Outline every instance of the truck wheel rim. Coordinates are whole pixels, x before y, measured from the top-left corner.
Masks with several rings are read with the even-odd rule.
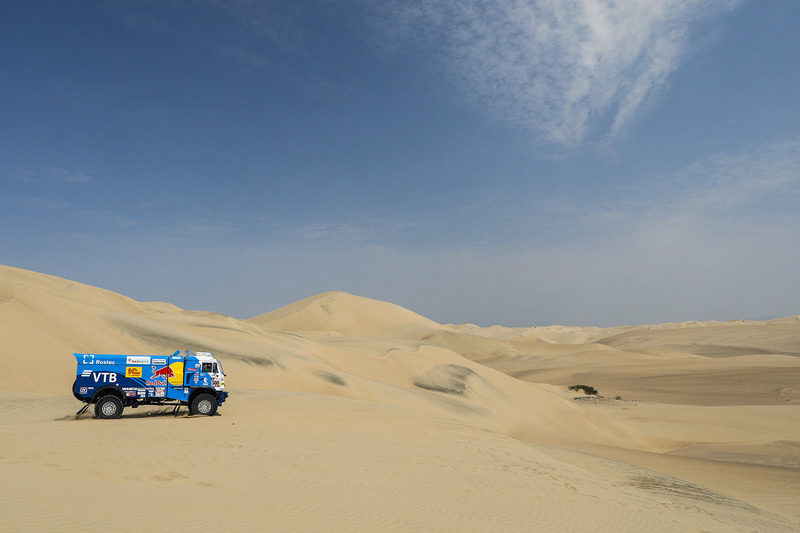
[[[205,400],[198,403],[198,411],[202,414],[206,414],[210,412],[211,410],[211,404],[209,401]]]
[[[113,402],[106,402],[102,407],[102,413],[106,416],[112,416],[116,413],[117,409]]]

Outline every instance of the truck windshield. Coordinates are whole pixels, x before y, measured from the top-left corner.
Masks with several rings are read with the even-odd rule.
[[[223,373],[224,376],[224,371],[220,362],[203,362],[201,366],[201,371],[207,373]]]

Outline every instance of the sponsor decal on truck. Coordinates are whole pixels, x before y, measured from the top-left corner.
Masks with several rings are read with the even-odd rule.
[[[91,377],[94,382],[105,383],[117,383],[117,374],[113,372],[91,372]]]
[[[165,366],[159,369],[152,365],[152,372],[151,379],[153,379],[161,377],[166,378],[175,377],[175,374],[172,368],[168,366]]]

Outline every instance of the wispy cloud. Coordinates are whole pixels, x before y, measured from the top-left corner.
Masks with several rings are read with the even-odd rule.
[[[12,196],[6,198],[5,204],[17,204],[29,209],[56,209],[60,210],[64,209],[68,209],[72,207],[70,203],[58,200],[49,199],[35,196]]]
[[[399,42],[403,46],[424,48],[430,53],[437,67],[448,73],[454,85],[467,102],[498,120],[530,129],[542,140],[568,147],[579,145],[591,134],[598,138],[619,136],[626,130],[648,100],[662,88],[685,56],[689,29],[693,23],[721,7],[702,0],[664,0],[656,2],[596,0],[554,0],[534,2],[511,0],[484,2],[477,0],[430,0],[425,2],[393,2],[376,8],[383,33],[394,47]]]
[[[800,138],[794,138],[768,144],[748,152],[737,154],[720,154],[690,166],[678,175],[675,184],[683,189],[678,198],[682,212],[709,215],[726,213],[741,216],[742,210],[764,205],[765,200],[769,205],[768,214],[776,214],[790,202],[794,213],[800,192]]]
[[[76,213],[77,217],[82,220],[88,222],[94,227],[101,227],[103,232],[116,231],[123,229],[133,228],[142,225],[141,221],[128,217],[110,210],[81,210]]]
[[[12,178],[18,181],[32,183],[44,183],[49,184],[61,182],[64,183],[85,183],[93,180],[89,175],[82,171],[70,169],[59,165],[51,165],[46,167],[36,168],[14,168],[7,171],[7,174]]]
[[[371,232],[368,228],[362,228],[349,224],[343,223],[323,222],[291,227],[283,226],[282,228],[288,235],[308,241],[323,240],[329,241],[333,240],[338,241],[358,241],[362,239]]]
[[[541,233],[559,235],[557,240],[519,237],[515,246],[509,246],[510,239],[477,248],[455,246],[435,252],[414,253],[399,248],[391,262],[402,277],[424,269],[435,282],[424,291],[398,297],[395,302],[423,311],[434,308],[433,318],[446,316],[439,302],[463,299],[463,287],[470,287],[471,295],[483,289],[487,297],[466,301],[459,309],[468,310],[456,320],[474,321],[494,302],[499,322],[507,324],[541,323],[594,324],[602,325],[690,320],[747,318],[755,316],[796,314],[800,289],[794,279],[800,266],[800,249],[794,245],[800,237],[800,138],[789,138],[736,153],[721,153],[697,162],[672,175],[647,180],[647,186],[610,193],[589,205],[565,198],[554,198],[546,222],[534,217],[527,235]],[[426,296],[439,292],[438,300]]]
[[[580,226],[593,229],[593,233],[608,232],[629,234],[642,228],[669,227],[725,228],[759,225],[768,220],[778,223],[782,220],[800,221],[796,207],[800,201],[800,138],[788,138],[737,153],[720,153],[696,162],[669,176],[651,176],[640,186],[624,188],[601,198],[591,205],[557,204],[559,210],[581,221]]]
[[[538,140],[571,149],[587,141],[608,141],[623,135],[650,101],[668,84],[669,77],[686,59],[690,31],[697,22],[721,14],[741,4],[742,0],[713,1],[709,0],[493,0],[397,0],[348,2],[343,0],[308,0],[304,2],[260,2],[252,0],[205,0],[221,20],[234,21],[240,29],[234,32],[220,30],[219,51],[259,68],[277,69],[286,76],[308,76],[280,66],[277,52],[290,56],[293,62],[311,62],[320,48],[336,46],[325,27],[333,25],[369,40],[369,46],[391,54],[411,54],[414,60],[427,61],[430,71],[442,76],[460,100],[492,119],[532,132]],[[347,94],[353,83],[315,78],[308,86],[332,85],[337,94]]]
[[[296,56],[306,55],[309,42],[312,38],[313,32],[307,25],[305,20],[311,12],[320,7],[316,2],[265,2],[250,0],[207,0],[208,3],[214,6],[220,11],[238,20],[249,30],[247,35],[240,35],[240,44],[252,50],[253,43],[247,41],[254,38],[262,42],[266,41]]]
[[[91,181],[91,177],[82,172],[69,169],[57,166],[51,166],[46,171],[46,175],[50,177],[50,179],[68,183],[83,183]]]

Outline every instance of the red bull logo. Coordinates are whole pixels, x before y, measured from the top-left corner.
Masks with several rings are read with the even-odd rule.
[[[152,365],[152,370],[153,374],[150,379],[159,378],[172,378],[176,376],[173,370],[170,366],[165,366],[159,369]]]

